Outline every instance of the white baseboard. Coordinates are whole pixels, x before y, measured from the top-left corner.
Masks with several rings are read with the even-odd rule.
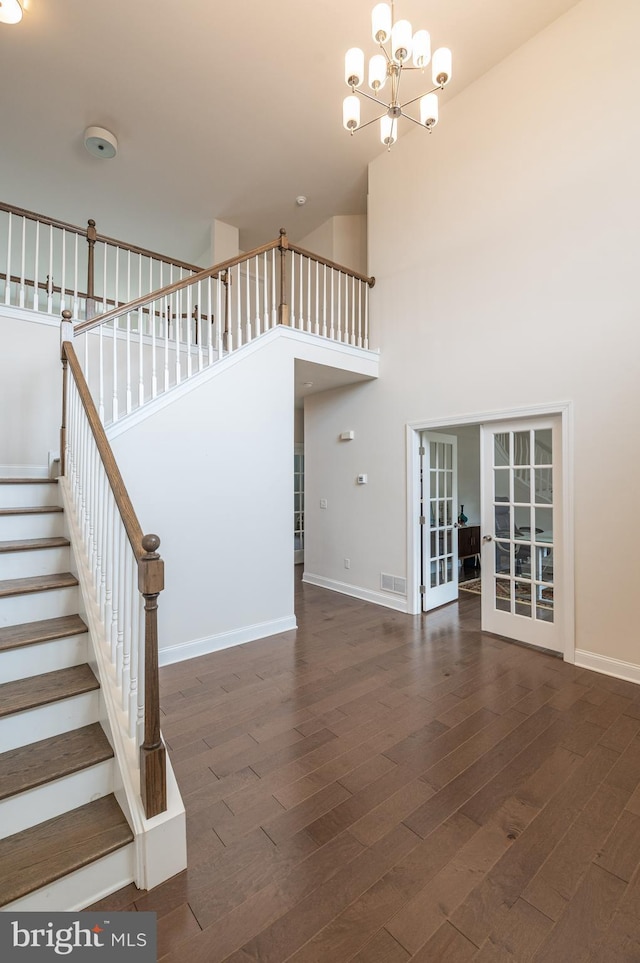
[[[49,478],[48,466],[44,465],[40,466],[31,464],[25,465],[14,464],[12,465],[0,464],[0,477],[5,478]]]
[[[231,647],[296,629],[298,624],[294,615],[284,618],[250,625],[211,636],[159,649],[159,666],[165,666],[205,655]]]
[[[584,650],[575,650],[575,665],[579,667],[589,669],[633,683],[640,684],[640,665],[615,659]]]
[[[392,609],[406,614],[408,610],[407,598],[403,596],[397,596],[363,588],[350,584],[304,572],[302,578],[303,582],[333,591]]]

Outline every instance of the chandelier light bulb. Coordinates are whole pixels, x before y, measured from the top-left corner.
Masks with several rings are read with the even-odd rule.
[[[374,42],[381,44],[385,43],[389,38],[391,34],[392,24],[392,14],[390,5],[386,3],[378,3],[374,8],[372,12],[372,34]]]
[[[11,24],[15,24],[21,21],[23,16],[23,10],[19,0],[0,0],[0,23]]]
[[[406,20],[399,20],[392,26],[392,57],[397,63],[402,64],[410,59],[412,51],[412,28],[410,22]]]
[[[370,88],[376,92],[384,87],[387,75],[387,63],[386,58],[381,54],[372,56],[369,62],[368,83]]]
[[[444,86],[450,81],[452,73],[452,55],[450,49],[443,47],[438,49],[433,53],[432,66],[432,73],[433,83],[438,86]]]
[[[397,118],[386,115],[380,119],[380,135],[382,144],[388,148],[390,148],[395,142],[397,138]]]
[[[432,131],[439,121],[439,103],[436,93],[451,81],[452,73],[452,53],[448,47],[439,47],[432,53],[431,36],[428,30],[420,28],[414,33],[410,21],[403,19],[395,21],[395,3],[375,3],[371,15],[372,37],[379,50],[365,62],[363,49],[355,47],[348,50],[345,59],[345,80],[352,94],[343,101],[343,125],[351,134],[380,120],[380,137],[383,145],[389,149],[398,139],[398,126],[400,118]],[[377,113],[361,121],[361,100],[368,100],[377,106]],[[420,70],[421,82],[428,89],[409,92],[410,76]],[[433,82],[431,86],[425,73],[430,63]]]
[[[359,48],[350,48],[345,55],[345,80],[348,86],[352,87],[358,87],[362,84],[364,77],[364,52]]]
[[[343,124],[344,128],[352,133],[360,126],[360,101],[356,95],[350,95],[343,100]]]
[[[420,116],[421,124],[431,130],[438,123],[438,101],[436,93],[429,93],[421,98],[420,103]]]
[[[427,66],[431,58],[431,48],[430,35],[427,30],[421,29],[416,32],[413,38],[413,62],[415,67],[422,69]]]

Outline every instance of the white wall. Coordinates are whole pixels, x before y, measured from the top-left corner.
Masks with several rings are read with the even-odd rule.
[[[58,452],[62,398],[62,386],[60,354],[60,327],[57,321],[48,324],[46,320],[27,320],[28,314],[7,310],[0,318],[0,328],[4,348],[0,353],[0,464],[5,471],[14,466],[22,470],[40,468],[47,465],[49,451]]]
[[[163,664],[294,628],[294,513],[293,480],[294,426],[294,368],[296,359],[374,374],[378,361],[353,357],[354,349],[279,327],[156,401],[129,421],[119,422],[107,431],[119,466],[144,532],[159,534],[166,568],[166,586],[159,603],[160,660]]]
[[[268,347],[219,374],[111,441],[113,449],[144,531],[159,533],[166,567],[166,587],[160,599],[160,661],[169,661],[287,628],[281,621],[293,618],[293,363],[275,344]],[[185,653],[176,654],[175,647],[191,643]],[[229,636],[242,630],[242,637]]]
[[[635,591],[640,569],[634,527],[621,520],[636,502],[640,457],[636,425],[640,390],[637,260],[640,247],[640,131],[635,121],[640,75],[637,41],[640,30],[640,6],[636,0],[585,0],[445,106],[434,136],[413,132],[372,163],[369,174],[369,271],[378,279],[372,295],[373,345],[382,349],[380,381],[307,400],[305,423],[307,457],[306,570],[335,581],[344,577],[343,556],[352,558],[350,581],[365,589],[377,589],[380,572],[406,573],[406,423],[422,420],[466,419],[474,413],[570,401],[573,407],[573,508],[575,516],[576,647],[639,664]],[[356,440],[344,449],[334,439],[345,426],[356,430]],[[352,482],[357,471],[369,473],[369,485],[360,488]],[[329,509],[320,512],[318,498],[329,497]]]
[[[339,215],[329,219],[313,232],[301,240],[299,246],[329,260],[333,261],[354,271],[365,274],[367,270],[367,220],[365,215]]]

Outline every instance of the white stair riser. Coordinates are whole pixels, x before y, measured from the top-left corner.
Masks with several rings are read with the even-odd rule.
[[[134,881],[135,853],[134,843],[130,844],[41,889],[2,907],[2,910],[55,912],[60,911],[79,911]]]
[[[77,586],[62,588],[0,598],[0,626],[19,624],[63,616],[77,614],[79,602]]]
[[[52,548],[5,552],[0,552],[0,580],[50,574],[69,570],[70,562],[70,551],[68,547],[56,547]]]
[[[94,690],[60,701],[0,718],[0,752],[8,751],[56,735],[89,725],[99,720],[100,710],[99,690]]]
[[[80,807],[113,792],[113,758],[96,765],[0,801],[0,831],[3,838],[12,835],[39,823]]]
[[[0,653],[0,677],[4,683],[86,663],[88,654],[88,633],[76,635],[37,644],[24,646]]]
[[[57,485],[37,483],[39,484],[0,484],[0,508],[29,507],[58,504],[58,492]]]
[[[7,515],[0,515],[0,541],[28,538],[48,537],[62,535],[64,534],[64,516],[62,512],[48,512],[44,513]]]

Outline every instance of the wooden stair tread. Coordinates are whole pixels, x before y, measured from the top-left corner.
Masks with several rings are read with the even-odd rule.
[[[10,903],[126,845],[133,840],[133,834],[114,796],[109,795],[0,841],[0,907]]]
[[[67,547],[71,544],[68,539],[62,536],[56,536],[52,537],[23,539],[6,541],[0,541],[0,553],[5,553],[62,547]]]
[[[43,506],[36,506],[18,507],[0,508],[0,516],[8,516],[25,514],[26,515],[36,514],[57,513],[63,512],[63,508],[61,506],[51,505],[47,505]]]
[[[37,478],[21,477],[19,478],[3,477],[0,480],[0,485],[21,484],[19,485],[30,484],[47,484],[54,485],[58,483],[58,478]]]
[[[30,576],[30,577],[0,581],[0,598],[4,598],[17,595],[21,595],[75,586],[79,583],[73,574],[68,572],[50,575]]]
[[[99,688],[99,682],[88,665],[84,664],[50,672],[0,685],[0,717],[58,701]]]
[[[0,799],[4,799],[97,764],[113,757],[113,751],[100,724],[96,723],[0,754]]]
[[[50,641],[88,632],[86,625],[79,615],[69,615],[60,617],[13,625],[0,628],[0,652],[29,645]]]

